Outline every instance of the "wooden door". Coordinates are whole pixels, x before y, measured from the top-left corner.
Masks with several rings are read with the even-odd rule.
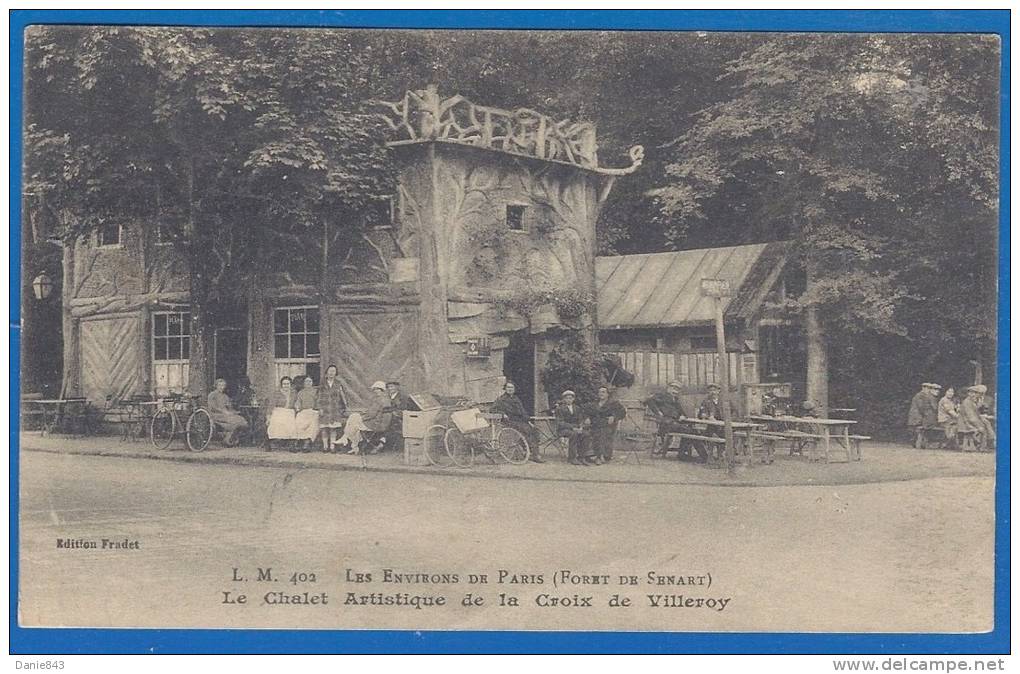
[[[349,405],[356,407],[365,406],[373,381],[400,380],[404,393],[411,393],[430,390],[424,381],[418,352],[417,326],[418,318],[417,311],[408,311],[362,314],[345,313],[339,310],[331,310],[328,347],[321,360],[321,370],[323,376],[328,365],[333,364],[338,367],[338,375],[346,390]]]
[[[81,380],[83,395],[95,404],[105,404],[106,397],[123,398],[138,392],[139,380],[139,356],[141,345],[137,316],[83,320],[80,326]]]

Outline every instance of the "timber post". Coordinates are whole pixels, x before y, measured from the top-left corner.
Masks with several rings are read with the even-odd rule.
[[[720,403],[724,424],[725,452],[727,469],[731,475],[735,469],[734,452],[734,443],[732,422],[729,374],[729,364],[726,348],[724,324],[723,297],[730,295],[730,289],[728,281],[719,279],[702,279],[701,284],[702,294],[713,299],[714,305],[716,344],[720,385]]]

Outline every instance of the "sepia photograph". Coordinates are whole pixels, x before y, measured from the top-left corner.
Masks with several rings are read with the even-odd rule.
[[[21,125],[20,259],[18,409],[11,435],[17,470],[17,622],[23,628],[407,630],[548,632],[986,634],[996,630],[996,469],[1009,441],[997,442],[997,416],[1008,413],[1008,370],[1000,370],[1000,201],[1001,37],[996,33],[417,29],[66,24],[57,21],[24,28]]]

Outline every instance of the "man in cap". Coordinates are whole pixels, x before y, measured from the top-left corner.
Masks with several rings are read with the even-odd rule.
[[[705,419],[722,420],[723,418],[720,396],[721,389],[719,385],[714,383],[707,384],[707,396],[698,407],[698,419]],[[728,402],[730,408],[731,418],[736,418],[738,415],[737,409],[732,400]]]
[[[680,382],[673,380],[669,385],[665,395],[661,394],[652,397],[646,400],[645,404],[657,424],[657,441],[660,448],[658,453],[665,454],[668,447],[668,434],[682,431],[680,422],[688,417],[681,399],[681,392],[682,388]]]
[[[995,442],[995,433],[990,422],[981,414],[980,409],[983,397],[987,392],[987,388],[983,385],[976,385],[968,388],[966,397],[960,406],[958,419],[958,432],[973,432],[975,436],[975,447],[992,449]]]
[[[402,427],[403,411],[416,409],[409,397],[402,393],[399,381],[386,381],[385,387],[390,401],[389,410],[392,414],[390,425],[386,432],[386,446],[391,448],[395,451],[403,451],[403,431]]]
[[[699,419],[723,420],[723,410],[720,399],[720,385],[711,382],[707,387],[707,397],[700,403],[697,413]],[[707,436],[725,437],[724,428],[710,425],[705,432]],[[700,457],[707,458],[709,449],[699,442],[694,444]],[[739,415],[731,399],[728,403],[730,410],[731,419],[735,419]]]
[[[585,413],[580,406],[576,404],[576,394],[571,390],[565,390],[561,395],[561,399],[556,408],[555,413],[558,436],[568,438],[568,462],[573,465],[586,465],[590,437],[588,429],[590,423]]]
[[[937,416],[938,400],[934,393],[935,384],[923,383],[920,390],[913,396],[908,414],[907,425],[914,434],[914,447],[919,448],[926,448],[925,431],[937,426]]]

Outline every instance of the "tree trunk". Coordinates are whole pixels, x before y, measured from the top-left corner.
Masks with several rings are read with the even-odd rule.
[[[213,337],[215,330],[212,320],[212,316],[201,292],[196,292],[196,280],[196,273],[191,273],[191,331],[190,346],[189,391],[197,396],[204,396],[211,390],[213,349]]]
[[[807,305],[805,309],[806,363],[807,372],[806,377],[806,398],[815,404],[817,415],[824,417],[828,417],[828,356],[826,338],[823,325],[816,304],[812,303]],[[809,260],[807,264],[807,290],[809,295],[813,279],[812,266]]]
[[[424,379],[434,391],[442,395],[462,395],[466,393],[463,380],[457,380],[455,385],[450,383],[455,379],[449,375],[453,371],[461,372],[461,363],[451,362],[451,350],[448,323],[448,262],[445,253],[448,249],[445,223],[441,221],[435,151],[434,146],[429,148],[429,165],[432,172],[430,219],[417,235],[419,246],[420,310],[418,321],[418,346]]]
[[[63,344],[63,362],[61,391],[60,398],[79,396],[80,391],[80,377],[78,321],[73,318],[71,303],[75,290],[74,261],[75,245],[73,241],[64,243],[62,255],[62,322]]]
[[[191,324],[189,379],[188,389],[192,394],[204,397],[210,390],[213,371],[213,340],[215,332],[214,318],[209,309],[209,285],[207,257],[212,243],[205,229],[198,225],[198,206],[195,188],[195,167],[193,159],[188,165],[187,185],[188,195],[188,215],[189,253],[188,257]]]
[[[275,371],[273,364],[273,344],[272,312],[266,303],[264,294],[265,279],[257,272],[252,276],[248,310],[248,319],[249,339],[251,352],[248,364],[248,376],[254,388],[263,398],[276,388]],[[322,312],[322,319],[324,322],[326,312]]]

